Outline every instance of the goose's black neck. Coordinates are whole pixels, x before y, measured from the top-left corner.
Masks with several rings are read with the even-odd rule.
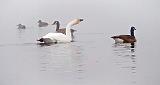
[[[131,36],[134,36],[134,32],[135,28],[133,27],[132,26],[130,32]]]
[[[129,31],[131,32],[131,36],[134,36],[134,30]]]
[[[56,31],[60,30],[59,29],[60,25],[59,21],[56,21]]]

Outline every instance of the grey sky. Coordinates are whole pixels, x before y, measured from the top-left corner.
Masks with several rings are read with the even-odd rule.
[[[51,21],[55,19],[61,20],[65,23],[70,19],[79,17],[86,18],[87,20],[86,24],[88,24],[88,27],[94,29],[100,26],[99,28],[105,27],[102,25],[106,25],[107,28],[115,28],[120,27],[122,28],[130,26],[130,25],[141,26],[145,24],[147,25],[149,23],[153,25],[154,27],[160,20],[159,16],[160,14],[160,9],[159,11],[160,5],[159,6],[160,1],[158,0],[92,0],[43,0],[2,0],[0,4],[1,13],[0,16],[1,20],[0,21],[6,23],[22,23],[27,23],[34,22],[38,19],[48,20]],[[96,27],[93,25],[96,25],[97,23]],[[8,21],[5,20],[7,19]],[[139,24],[142,23],[144,24]]]

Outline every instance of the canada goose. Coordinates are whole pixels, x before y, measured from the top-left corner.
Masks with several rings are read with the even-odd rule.
[[[44,22],[43,23],[40,19],[38,22],[38,26],[40,27],[44,27],[48,26],[48,23]]]
[[[52,43],[65,42],[71,42],[72,41],[71,30],[70,30],[72,26],[79,24],[82,20],[83,22],[83,19],[75,19],[71,21],[67,24],[66,29],[66,35],[62,33],[49,33],[44,36],[38,40],[37,41],[43,42],[47,44]]]
[[[24,25],[20,24],[16,25],[18,26],[18,29],[25,29],[27,27]]]
[[[131,43],[132,44],[137,41],[134,35],[134,30],[136,30],[135,27],[132,26],[130,30],[130,35],[124,35],[112,36],[111,39],[112,37],[115,41],[115,43]]]
[[[51,25],[56,25],[56,32],[66,34],[66,28],[64,28],[58,29],[60,28],[60,24],[59,21],[53,21],[55,22]],[[73,33],[77,30],[71,29],[70,28],[71,32],[72,37],[73,37]]]

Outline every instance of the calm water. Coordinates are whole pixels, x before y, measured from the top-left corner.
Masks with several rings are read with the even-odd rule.
[[[113,0],[96,0],[93,2],[83,0],[79,1],[70,0],[66,1],[61,0],[57,1],[47,0],[2,0],[0,4],[0,8],[1,12],[0,15],[0,85],[159,85],[160,83],[160,61],[159,63],[160,57],[159,46],[160,40],[159,32],[160,26],[160,16],[159,18],[160,13],[159,6],[160,2],[157,0],[136,0],[132,1],[128,0],[123,0],[119,1]],[[64,43],[56,44],[48,46],[42,46],[37,43],[36,40],[37,39],[49,32],[55,32],[55,27],[51,25],[47,27],[41,28],[38,27],[37,22],[40,19],[49,23],[53,23],[53,21],[58,20],[61,22],[61,26],[64,27],[66,26],[67,22],[75,18],[84,18],[84,21],[78,25],[73,27],[78,31],[74,34],[75,36],[75,42],[68,43]],[[136,30],[135,34],[138,41],[135,45],[132,49],[129,44],[114,44],[114,42],[109,36],[120,34],[128,34],[129,32],[130,26],[135,26],[137,30]],[[17,29],[16,25],[20,23],[25,24],[27,29],[21,30]]]

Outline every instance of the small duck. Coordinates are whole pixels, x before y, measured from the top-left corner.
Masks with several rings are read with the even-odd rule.
[[[45,27],[49,25],[47,22],[42,22],[40,19],[38,22],[38,26],[41,27]]]
[[[132,26],[130,30],[130,35],[122,35],[112,36],[111,39],[112,37],[115,41],[115,43],[131,43],[132,44],[137,41],[135,37],[134,32],[136,30],[135,27]]]
[[[25,29],[27,27],[24,25],[20,24],[16,25],[18,26],[18,29]]]
[[[66,28],[63,28],[59,29],[60,27],[60,22],[58,21],[53,21],[55,22],[51,25],[56,25],[56,32],[66,34]],[[70,28],[71,32],[72,37],[73,37],[73,33],[77,30],[71,29]]]

